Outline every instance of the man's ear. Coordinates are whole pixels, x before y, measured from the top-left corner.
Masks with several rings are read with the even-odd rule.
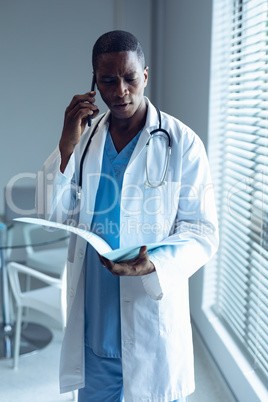
[[[146,87],[148,82],[148,74],[149,68],[147,65],[144,69],[144,85],[145,83],[144,87]]]
[[[96,83],[96,75],[94,71],[93,72],[92,80],[91,87],[91,91],[95,91]]]

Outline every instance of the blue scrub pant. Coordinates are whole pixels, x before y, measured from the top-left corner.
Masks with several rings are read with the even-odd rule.
[[[79,390],[78,395],[78,402],[123,402],[123,388],[122,369],[121,358],[108,358],[100,357],[94,354],[91,348],[86,346],[85,349],[85,387]],[[172,401],[173,402],[187,402],[187,397]]]

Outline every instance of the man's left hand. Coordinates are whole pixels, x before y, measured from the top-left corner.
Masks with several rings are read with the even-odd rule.
[[[137,276],[146,275],[155,271],[154,264],[150,261],[146,246],[142,246],[139,251],[139,254],[135,258],[119,262],[114,262],[104,257],[99,255],[100,260],[103,266],[107,268],[113,275],[118,276]]]

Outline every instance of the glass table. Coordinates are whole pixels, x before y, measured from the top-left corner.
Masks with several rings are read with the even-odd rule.
[[[13,354],[14,324],[11,312],[11,307],[10,303],[11,297],[7,273],[7,262],[10,260],[23,263],[24,261],[20,260],[13,256],[14,254],[18,256],[23,255],[27,246],[31,246],[38,249],[54,247],[59,247],[61,243],[65,242],[69,237],[68,233],[61,230],[52,231],[47,228],[34,225],[35,229],[35,235],[30,242],[26,242],[24,234],[25,225],[31,225],[20,222],[9,223],[5,224],[0,222],[0,288],[2,316],[2,323],[0,323],[0,358],[11,358]],[[44,347],[49,344],[52,338],[52,334],[50,330],[42,325],[25,321],[22,326],[20,354],[28,354],[36,351]]]

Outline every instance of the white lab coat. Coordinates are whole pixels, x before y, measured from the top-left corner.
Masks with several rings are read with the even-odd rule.
[[[168,237],[174,241],[174,246],[165,246],[152,252],[150,256],[157,272],[139,277],[120,277],[121,332],[124,397],[126,402],[169,402],[194,392],[193,350],[188,297],[188,278],[211,258],[218,245],[217,221],[212,187],[206,154],[202,142],[196,134],[178,120],[162,112],[162,127],[169,132],[172,140],[172,149],[167,178],[167,185],[156,188],[145,187],[146,143],[152,130],[159,126],[156,108],[146,99],[148,110],[146,123],[126,170],[122,188],[120,222],[120,246],[124,247],[158,242]],[[41,217],[62,222],[71,219],[75,225],[90,227],[101,169],[102,156],[109,120],[109,112],[102,120],[87,152],[83,169],[83,192],[81,202],[76,201],[76,184],[78,180],[81,155],[89,136],[90,130],[86,130],[75,150],[64,173],[60,173],[60,154],[57,148],[45,163],[39,175],[37,186],[37,208]],[[68,320],[62,347],[60,373],[60,392],[67,392],[84,386],[84,299],[86,241],[72,234],[69,248],[67,278]],[[160,179],[162,170],[160,160],[166,148],[155,143],[153,154],[148,154],[148,167],[151,181]],[[95,118],[93,127],[99,119]]]

